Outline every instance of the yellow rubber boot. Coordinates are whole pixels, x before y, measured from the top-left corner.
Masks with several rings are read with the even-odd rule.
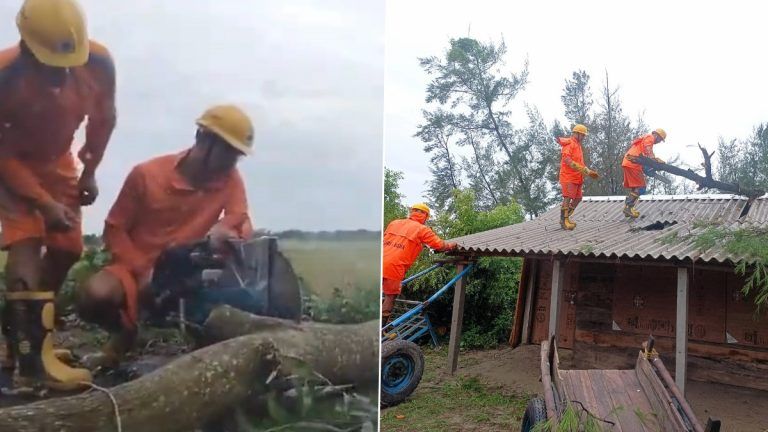
[[[636,203],[640,196],[637,192],[630,192],[625,201],[625,206],[623,210],[623,214],[628,217],[635,219],[639,217],[640,213],[634,207]]]
[[[639,217],[640,215],[639,211],[632,206],[625,205],[623,212],[624,215],[631,218],[635,219]]]
[[[561,214],[560,223],[561,227],[565,230],[573,230],[576,225],[571,221],[569,217],[570,213],[570,207],[561,207]]]
[[[574,209],[569,207],[566,214],[566,224],[571,226],[573,228],[570,228],[571,230],[576,228],[576,223],[571,220],[571,216],[573,215]]]
[[[74,364],[76,360],[73,354],[70,350],[66,349],[54,349],[54,354],[56,358],[65,363],[70,365]]]
[[[21,291],[6,293],[6,301],[12,302],[11,306],[13,317],[13,329],[11,339],[14,353],[19,365],[19,381],[22,386],[37,387],[42,386],[57,390],[73,390],[87,386],[93,379],[88,369],[73,368],[61,361],[57,356],[54,348],[53,337],[55,308],[53,292]]]

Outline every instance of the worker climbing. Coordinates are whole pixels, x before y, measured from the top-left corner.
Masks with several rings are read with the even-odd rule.
[[[206,110],[198,120],[194,146],[179,153],[161,156],[139,164],[132,169],[106,219],[103,237],[112,261],[79,288],[77,298],[78,313],[83,319],[100,325],[110,333],[110,338],[100,352],[85,357],[83,361],[89,368],[116,367],[135,342],[140,304],[151,294],[147,287],[155,261],[167,247],[197,241],[209,234],[213,247],[221,247],[227,239],[250,237],[251,228],[244,185],[236,165],[241,156],[252,153],[253,130],[250,118],[235,105],[219,105]]]
[[[635,207],[636,203],[639,198],[645,191],[646,182],[642,165],[636,163],[636,158],[641,155],[656,160],[657,162],[664,163],[664,161],[654,155],[653,146],[665,140],[667,135],[665,131],[659,128],[648,134],[635,139],[624,157],[622,163],[624,178],[623,184],[628,191],[623,212],[626,217],[633,218],[637,218],[641,215]]]
[[[401,292],[401,283],[409,269],[418,257],[425,245],[437,251],[449,251],[457,248],[457,244],[445,242],[438,236],[425,224],[430,215],[430,208],[422,202],[411,206],[409,218],[403,219],[396,219],[389,223],[383,235],[383,254],[382,289],[383,293],[382,310],[382,327],[389,323],[396,299]]]
[[[84,14],[75,0],[24,0],[16,19],[20,42],[0,52],[0,125],[4,126],[0,131],[0,181],[8,191],[0,211],[2,246],[8,252],[5,273],[7,289],[2,317],[2,327],[7,345],[7,354],[3,361],[4,377],[11,377],[18,366],[17,389],[74,388],[92,380],[87,369],[72,368],[58,359],[66,352],[53,350],[54,299],[72,265],[80,258],[82,246],[80,206],[93,204],[98,195],[96,172],[116,123],[115,100],[115,72],[113,62],[107,49],[89,38]],[[84,166],[79,176],[71,150],[76,129],[88,117],[84,144],[77,155]]]
[[[560,222],[561,227],[566,230],[572,230],[577,226],[570,218],[582,199],[584,176],[588,176],[593,179],[599,178],[599,173],[585,166],[582,146],[588,135],[588,128],[581,124],[577,124],[573,127],[571,136],[556,138],[562,148],[559,181],[561,185],[563,199],[561,207]]]

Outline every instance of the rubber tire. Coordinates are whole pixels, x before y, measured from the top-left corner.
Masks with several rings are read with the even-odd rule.
[[[532,398],[529,402],[526,408],[521,424],[521,432],[530,432],[536,424],[547,421],[546,405],[542,398]]]
[[[418,386],[422,378],[425,364],[423,353],[418,345],[412,342],[404,340],[390,340],[384,342],[381,347],[381,366],[382,364],[380,401],[382,407],[390,407],[405,401]],[[408,376],[405,377],[405,381],[399,383],[395,388],[385,383],[385,370],[387,370],[388,362],[397,362],[401,364],[405,363],[410,365]]]

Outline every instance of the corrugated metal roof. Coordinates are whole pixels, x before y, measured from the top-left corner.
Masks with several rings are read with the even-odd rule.
[[[718,247],[702,252],[688,242],[664,242],[674,233],[688,234],[700,228],[699,223],[714,223],[720,225],[748,224],[752,226],[768,227],[768,198],[759,198],[747,208],[748,200],[743,197],[728,195],[690,195],[686,196],[643,196],[636,206],[642,215],[637,220],[629,220],[622,213],[624,197],[587,197],[578,207],[572,219],[578,226],[572,231],[564,231],[559,224],[559,205],[536,219],[517,224],[453,239],[460,246],[460,250],[483,254],[527,255],[534,254],[544,255],[561,254],[592,257],[682,260],[686,259],[709,262],[736,262],[740,257],[731,256],[724,250]],[[742,211],[747,211],[746,217],[742,217]]]

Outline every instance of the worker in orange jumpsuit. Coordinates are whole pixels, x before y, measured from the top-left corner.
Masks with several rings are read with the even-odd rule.
[[[210,235],[214,245],[222,245],[227,238],[246,238],[252,234],[244,185],[236,166],[239,157],[251,153],[253,136],[252,122],[243,111],[233,105],[220,105],[208,109],[197,121],[196,141],[192,148],[182,152],[158,157],[135,166],[129,174],[105,222],[104,235],[106,248],[111,254],[111,262],[79,288],[77,302],[79,315],[87,321],[102,325],[111,335],[101,352],[85,357],[84,362],[89,368],[116,366],[135,341],[139,306],[147,293],[146,288],[156,259],[169,245],[188,244]]]
[[[382,290],[384,295],[382,306],[382,325],[386,325],[390,319],[396,298],[401,292],[401,283],[409,269],[417,259],[425,245],[437,251],[450,251],[458,246],[454,243],[447,243],[438,236],[425,224],[430,214],[430,209],[426,204],[421,203],[411,206],[409,218],[393,220],[387,227],[383,236],[383,255]]]
[[[659,128],[648,134],[634,140],[624,157],[622,163],[622,167],[624,175],[624,187],[629,190],[625,203],[623,214],[628,217],[633,218],[639,217],[640,213],[635,207],[636,202],[645,189],[646,183],[642,165],[635,162],[636,157],[642,155],[654,159],[659,162],[665,162],[653,154],[653,146],[665,140],[667,135],[665,131]]]
[[[5,205],[0,206],[0,225],[2,229],[2,249],[7,250],[5,308],[3,314],[3,332],[6,337],[8,356],[3,359],[4,370],[13,371],[18,364],[18,385],[23,388],[73,388],[91,380],[88,370],[71,368],[59,360],[53,347],[54,298],[72,265],[80,258],[82,247],[80,205],[91,205],[99,195],[95,174],[116,123],[115,98],[115,70],[111,56],[105,47],[89,39],[84,14],[75,0],[24,0],[16,19],[21,41],[0,53],[0,182],[7,190]],[[87,116],[86,140],[78,155],[83,167],[79,174],[71,150],[74,134]]]
[[[557,139],[562,148],[559,181],[561,185],[563,199],[561,207],[560,224],[563,229],[572,230],[577,226],[570,218],[581,201],[583,194],[582,188],[585,175],[595,179],[599,177],[598,173],[585,166],[582,146],[588,134],[588,128],[580,123],[573,128],[571,137],[561,137]]]

